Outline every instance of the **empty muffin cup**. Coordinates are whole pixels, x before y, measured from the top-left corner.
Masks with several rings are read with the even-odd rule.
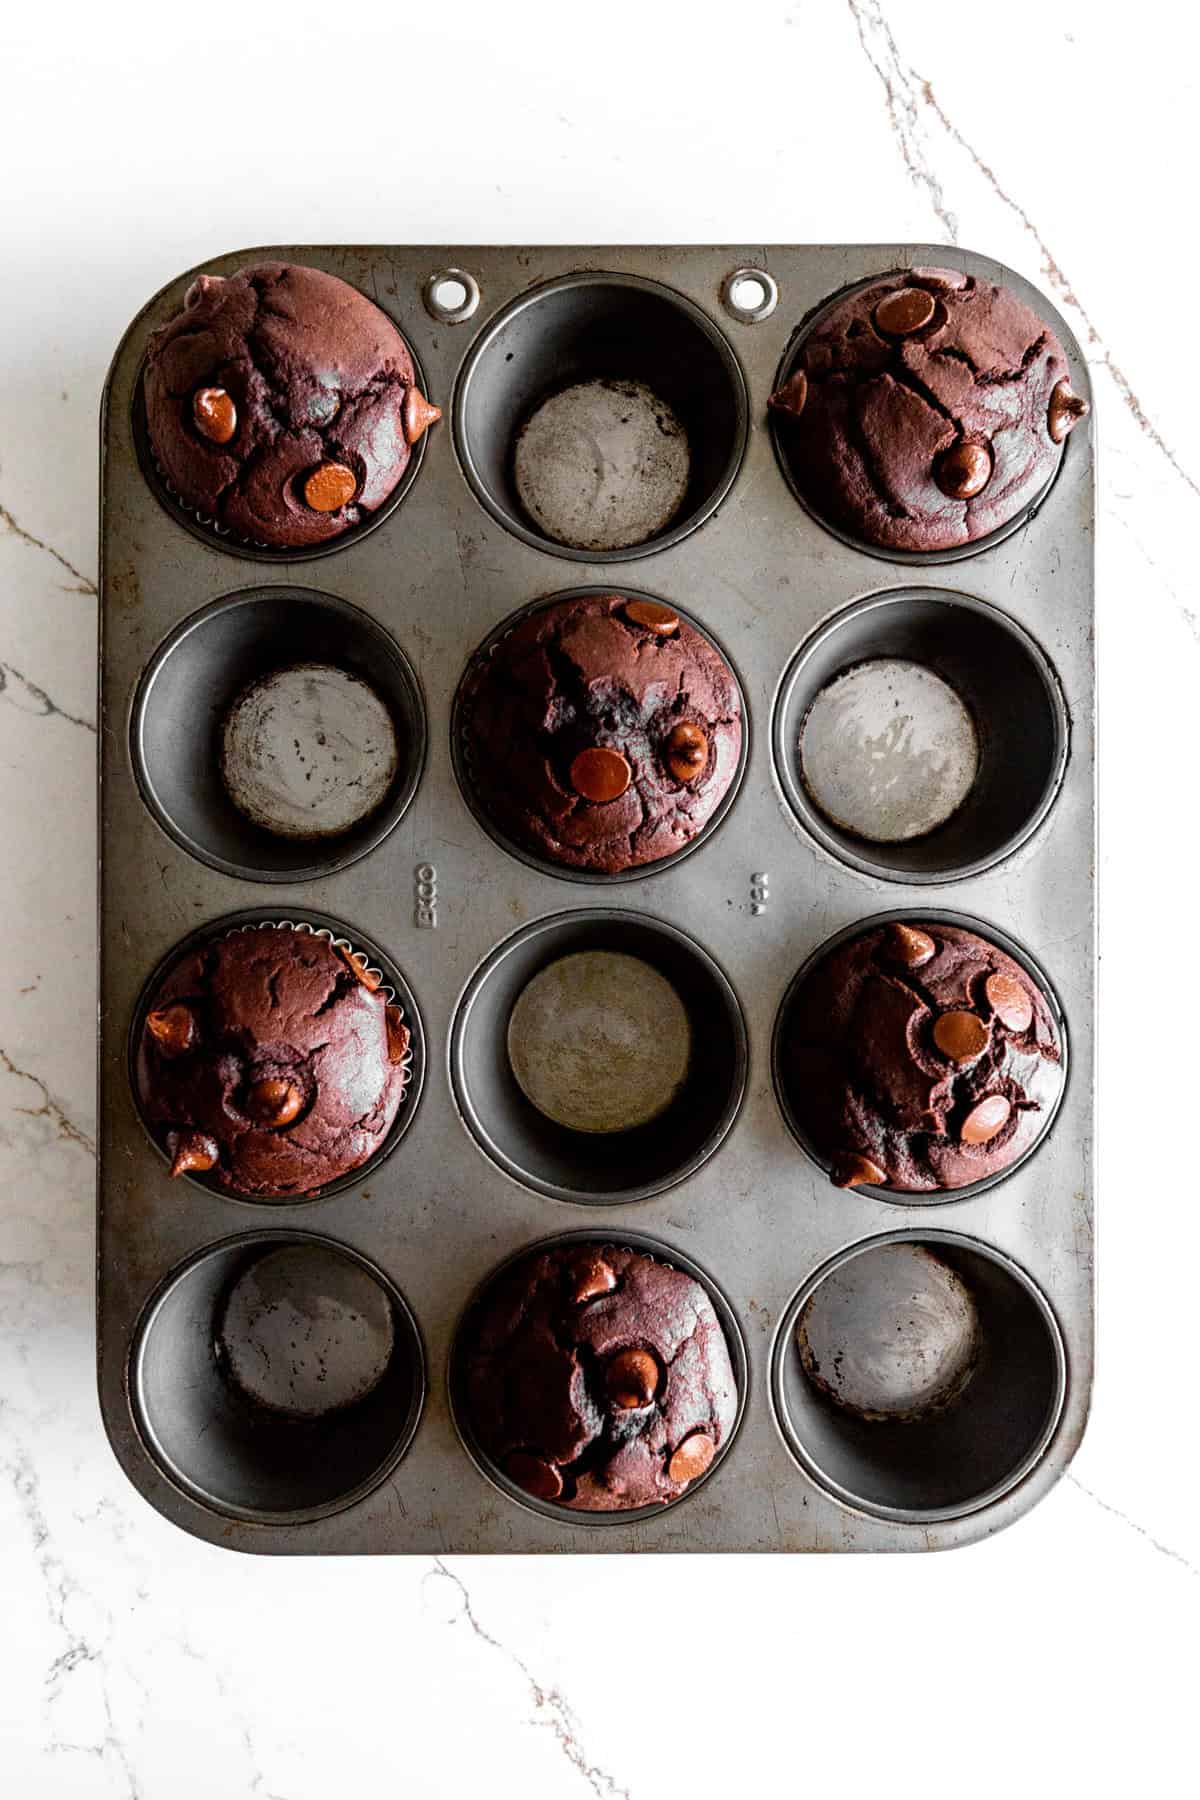
[[[303,920],[279,911],[256,909],[219,918],[180,940],[149,975],[132,1016],[128,1056],[129,1080],[140,1119],[171,1174],[232,1200],[257,1204],[298,1204],[325,1199],[351,1185],[362,1185],[395,1148],[413,1123],[423,1088],[427,1058],[423,1024],[414,993],[394,960],[361,932],[328,915],[306,908]],[[400,1097],[389,1125],[381,1106],[378,1066],[364,1089],[361,1059],[367,1055],[361,1019],[338,1027],[358,1057],[349,1067],[323,1063],[329,1043],[298,1056],[298,1046],[256,1034],[252,1021],[262,1018],[261,973],[238,999],[192,990],[189,963],[208,947],[264,928],[315,936],[335,950],[334,966],[351,970],[385,1012],[378,1028],[386,1042],[388,1064],[400,1064]],[[276,1190],[267,1184],[297,1157],[306,1183],[324,1158],[326,1179]],[[246,1145],[272,1145],[293,1130],[305,1143],[280,1161],[274,1152],[246,1155]],[[335,1089],[323,1136],[312,1134],[311,1119],[321,1104],[322,1071]],[[333,1036],[333,1014],[322,1004],[320,1039]],[[269,1077],[253,1086],[266,1092],[243,1091],[252,1074]],[[278,978],[273,974],[266,982],[277,1004]],[[361,1106],[370,1107],[375,1117],[355,1118]],[[182,1120],[174,1105],[181,1099],[187,1109]],[[298,1106],[287,1110],[292,1086]]]
[[[148,1304],[135,1331],[128,1368],[128,1392],[138,1435],[165,1477],[203,1507],[242,1521],[294,1524],[327,1516],[361,1500],[396,1468],[415,1433],[425,1395],[424,1356],[418,1328],[399,1288],[379,1267],[348,1246],[297,1231],[262,1231],[226,1240],[201,1252],[171,1274]]]
[[[798,821],[825,850],[863,874],[918,885],[966,879],[1009,856],[1030,838],[1050,811],[1062,782],[1069,745],[1068,715],[1056,672],[1037,643],[1017,622],[986,602],[952,591],[908,587],[862,599],[828,620],[799,649],[780,683],[773,718],[773,759],[784,798]]]
[[[961,1517],[995,1502],[1030,1474],[1048,1447],[1061,1415],[1066,1391],[1066,1356],[1062,1336],[1048,1301],[1029,1275],[1001,1252],[956,1232],[899,1231],[860,1242],[830,1258],[794,1295],[780,1321],[772,1349],[771,1395],[778,1425],[790,1450],[808,1475],[841,1503],[880,1518],[919,1524]]]
[[[526,293],[485,327],[465,363],[453,401],[455,438],[464,470],[481,503],[508,531],[537,548],[581,562],[626,561],[680,541],[714,511],[735,480],[748,438],[748,401],[739,360],[714,322],[685,296],[645,278],[609,273],[577,273]]]
[[[734,1311],[715,1280],[692,1259],[646,1234],[624,1231],[612,1234],[580,1229],[527,1244],[492,1270],[471,1297],[456,1328],[448,1362],[448,1397],[453,1421],[466,1451],[478,1468],[508,1499],[561,1524],[603,1528],[652,1521],[694,1495],[713,1478],[735,1442],[745,1410],[749,1379],[747,1348]],[[560,1254],[583,1275],[567,1311],[601,1304],[621,1286],[602,1256],[606,1248],[645,1258],[687,1276],[704,1290],[722,1336],[737,1398],[728,1393],[718,1408],[716,1393],[709,1393],[709,1405],[724,1415],[719,1433],[713,1430],[707,1407],[700,1403],[705,1429],[685,1436],[667,1465],[671,1486],[685,1484],[671,1496],[642,1505],[622,1506],[599,1491],[588,1505],[571,1505],[562,1482],[572,1480],[572,1472],[552,1473],[540,1458],[519,1453],[505,1466],[483,1447],[472,1416],[471,1370],[487,1308],[506,1276],[545,1253]],[[535,1411],[545,1396],[527,1345],[514,1347],[511,1396]],[[704,1392],[706,1380],[719,1387],[715,1368],[698,1363],[688,1371],[694,1405]],[[636,1432],[639,1406],[648,1399],[648,1388],[618,1398]],[[657,1396],[669,1428],[673,1411],[668,1367],[665,1391],[660,1371]],[[627,1351],[614,1359],[636,1383],[641,1359]],[[585,1330],[582,1357],[593,1379],[596,1353]],[[688,1446],[703,1439],[703,1452],[689,1455]],[[685,1432],[694,1426],[694,1417],[683,1422]],[[580,1409],[590,1413],[594,1395]],[[660,1452],[667,1457],[669,1439]],[[552,1394],[551,1412],[558,1411]]]
[[[417,788],[426,753],[425,709],[417,677],[402,649],[367,613],[333,596],[296,588],[253,589],[223,598],[186,619],[154,653],[135,694],[131,725],[131,755],[140,790],[156,821],[188,852],[220,871],[246,880],[280,882],[316,879],[346,867],[376,847],[401,819]]]
[[[645,1199],[693,1174],[718,1148],[736,1117],[745,1087],[748,1051],[745,1022],[736,995],[720,967],[694,940],[662,920],[612,909],[591,909],[539,919],[500,944],[475,971],[459,1003],[451,1028],[450,1069],[455,1099],[466,1126],[481,1148],[507,1175],[537,1192],[574,1203],[602,1205]],[[637,994],[624,992],[645,967],[674,997],[661,1020],[646,1010]],[[608,1084],[601,1106],[588,1094],[589,1085]]]

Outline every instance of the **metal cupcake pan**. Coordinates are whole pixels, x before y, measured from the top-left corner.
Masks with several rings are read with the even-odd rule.
[[[1092,1363],[1093,915],[1092,424],[1075,429],[1051,489],[1011,532],[953,555],[953,576],[851,548],[799,506],[780,469],[766,403],[807,319],[834,293],[888,269],[937,262],[1007,282],[1049,318],[1067,347],[1076,391],[1087,393],[1086,368],[1061,319],[1030,285],[985,257],[926,245],[755,248],[279,248],[270,254],[330,269],[380,301],[404,332],[443,420],[421,441],[398,498],[347,538],[292,557],[258,556],[181,519],[144,465],[136,392],[148,334],[176,310],[194,271],[169,284],[129,328],[109,377],[103,418],[102,590],[99,1388],[108,1436],[135,1486],[168,1517],[209,1542],[266,1553],[909,1549],[947,1547],[988,1535],[1027,1509],[1065,1469],[1086,1422]],[[1054,1128],[1018,1168],[955,1195],[950,1233],[913,1197],[835,1188],[791,1135],[772,1083],[771,1037],[789,982],[826,941],[884,911],[936,917],[948,882],[955,914],[980,922],[1051,990],[1070,1026],[1071,1075]],[[688,615],[729,654],[747,703],[744,776],[720,823],[687,852],[618,886],[536,866],[482,827],[457,776],[452,704],[468,660],[524,607],[576,589],[649,593]],[[450,1350],[474,1294],[510,1257],[571,1230],[694,1266],[715,1297],[737,1366],[743,1413],[728,1448],[682,1503],[595,1522],[518,1494],[478,1462],[454,1415]],[[422,1061],[385,1152],[314,1201],[245,1202],[190,1180],[171,1182],[134,1106],[127,1058],[148,981],[184,941],[255,917],[325,925],[369,955],[401,995]],[[494,1035],[513,977],[542,966],[547,948],[601,945],[604,937],[683,979],[693,1036],[703,1024],[726,1053],[689,1117],[645,1126],[649,1153],[595,1169],[522,1121]],[[396,711],[404,777],[359,837],[300,862],[203,807],[217,700],[237,689],[234,621],[260,619],[280,628],[247,635],[281,662],[303,660],[302,618],[323,618],[329,659],[366,675]],[[330,1414],[315,1488],[275,1425],[259,1455],[214,1373],[213,1316],[231,1276],[275,1242],[310,1241],[368,1271],[388,1296],[404,1351],[391,1399],[334,1451],[339,1415]],[[940,644],[947,679],[960,684],[999,785],[959,847],[914,839],[907,860],[838,837],[806,803],[795,747],[814,685],[873,653],[934,657]],[[972,1274],[982,1313],[1020,1325],[990,1332],[991,1389],[969,1385],[941,1442],[920,1424],[847,1424],[803,1376],[794,1327],[805,1298],[836,1263],[895,1237],[927,1243]],[[704,476],[670,530],[628,552],[579,554],[547,541],[516,514],[503,443],[522,413],[571,380],[625,375],[655,385],[694,434]],[[1000,1412],[972,1412],[972,1391],[1003,1412],[1006,1391],[1025,1421],[992,1463],[978,1450]],[[677,370],[700,356],[708,402],[689,414]],[[317,554],[325,558],[318,592],[285,565]],[[447,310],[437,298],[452,273],[464,298]],[[241,251],[205,265],[227,273],[256,254]],[[764,278],[751,306],[739,299],[753,270]]]

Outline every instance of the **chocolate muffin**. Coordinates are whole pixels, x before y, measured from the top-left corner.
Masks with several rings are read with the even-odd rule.
[[[957,1189],[1003,1170],[1032,1147],[1053,1116],[1064,1082],[1062,1047],[1051,1005],[1020,964],[986,939],[962,928],[930,922],[879,925],[838,946],[814,965],[792,996],[781,1028],[780,1071],[792,1111],[839,1186],[873,1185],[909,1192]]]
[[[182,313],[152,335],[143,378],[147,430],[154,458],[185,506],[243,540],[286,549],[323,543],[341,534],[388,499],[409,464],[412,446],[440,414],[416,388],[413,361],[404,339],[384,312],[349,284],[318,269],[266,262],[225,277],[202,275],[188,288]]]
[[[656,862],[688,845],[712,818],[737,777],[742,743],[741,701],[736,679],[718,650],[668,606],[611,592],[553,602],[530,613],[469,667],[460,696],[462,744],[467,779],[482,810],[499,830],[529,850],[558,865],[610,875]]]
[[[1089,408],[1071,389],[1066,354],[1056,334],[1008,288],[954,270],[917,268],[888,275],[849,292],[819,318],[804,340],[785,381],[769,402],[779,422],[779,445],[799,491],[818,514],[853,537],[887,550],[935,553],[973,542],[1016,518],[1036,500],[1055,471],[1061,444]]]
[[[579,1511],[625,1511],[678,1498],[708,1467],[733,1430],[739,1399],[727,1345],[710,1297],[696,1280],[677,1269],[625,1248],[554,1246],[514,1264],[489,1288],[468,1327],[463,1386],[467,1414],[480,1449],[528,1493]]]
[[[244,1197],[310,1195],[361,1165],[381,1146],[396,1116],[408,1081],[410,1034],[398,1007],[388,1003],[374,972],[321,936],[287,927],[265,925],[235,932],[184,955],[170,967],[152,996],[136,1051],[136,1090],[143,1116],[154,1137],[172,1156],[171,1174],[209,1173],[222,1187]]]

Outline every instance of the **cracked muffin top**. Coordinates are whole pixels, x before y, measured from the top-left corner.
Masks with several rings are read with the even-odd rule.
[[[622,1511],[677,1499],[709,1466],[734,1427],[738,1396],[729,1352],[716,1312],[703,1286],[684,1272],[631,1250],[589,1245],[554,1247],[519,1261],[489,1287],[470,1326],[464,1369],[465,1401],[479,1446],[515,1483],[533,1495],[581,1511]]]
[[[304,547],[337,537],[387,500],[409,464],[412,445],[441,413],[420,395],[408,346],[386,313],[354,288],[323,270],[268,262],[223,277],[201,275],[187,291],[183,312],[152,335],[144,375],[147,431],[160,468],[185,505],[243,540],[281,548]]]
[[[840,1186],[872,1185],[913,1192],[960,1188],[1009,1167],[1032,1147],[1051,1121],[1065,1078],[1059,1033],[1051,1005],[1021,965],[987,940],[960,927],[927,922],[880,925],[841,945],[815,964],[791,1000],[783,1029],[782,1075],[793,1112]]]
[[[468,668],[461,695],[462,738],[467,775],[478,802],[499,830],[551,862],[604,875],[654,863],[688,845],[712,817],[737,777],[743,732],[739,688],[727,663],[710,641],[665,604],[613,593],[598,593],[548,604],[529,614]]]
[[[399,1008],[387,1002],[376,973],[323,937],[285,927],[262,926],[241,930],[186,954],[172,965],[153,994],[138,1044],[135,1086],[143,1116],[154,1137],[172,1157],[171,1174],[207,1173],[229,1192],[249,1197],[311,1194],[361,1165],[381,1146],[398,1112],[408,1080],[410,1035]]]
[[[1053,331],[1009,289],[950,269],[909,269],[870,282],[833,304],[804,339],[787,379],[769,402],[779,422],[779,444],[799,491],[819,515],[856,538],[888,550],[935,553],[973,542],[1016,518],[1036,500],[1054,473],[1062,443],[1089,406],[1072,392],[1065,349]]]

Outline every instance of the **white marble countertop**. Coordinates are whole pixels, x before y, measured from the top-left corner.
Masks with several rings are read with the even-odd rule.
[[[368,0],[348,16],[299,0],[286,13],[211,0],[206,8],[25,9],[4,31],[5,280],[0,290],[0,740],[6,836],[0,895],[0,1786],[21,1800],[303,1800],[388,1791],[432,1799],[739,1793],[771,1777],[858,1793],[1183,1792],[1192,1746],[1200,1539],[1194,1430],[1185,1403],[1200,1226],[1190,1154],[1197,985],[1190,951],[1165,948],[1194,909],[1193,769],[1200,621],[1187,540],[1200,515],[1194,363],[1186,344],[1200,264],[1184,187],[1195,154],[1195,22],[1152,0],[1119,31],[1078,0],[1013,0],[998,13],[945,12],[910,0],[754,0],[720,16],[673,0],[584,11],[542,1],[432,8],[419,24]],[[1101,435],[1102,966],[1099,1377],[1091,1427],[1072,1470],[1033,1514],[986,1545],[940,1557],[271,1560],[239,1558],[191,1541],[130,1490],[104,1442],[93,1382],[95,568],[96,413],[107,362],[128,319],[164,280],[221,249],[283,241],[784,241],[950,239],[999,256],[1042,285],[1073,324],[1093,367]]]

